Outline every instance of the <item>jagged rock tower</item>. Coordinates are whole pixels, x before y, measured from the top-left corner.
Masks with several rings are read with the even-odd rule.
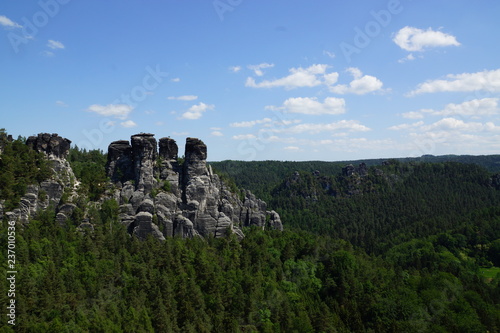
[[[180,164],[178,160],[178,147],[174,139],[168,138],[160,138],[158,146],[153,134],[143,133],[131,136],[131,142],[122,140],[113,142],[109,145],[108,152],[107,174],[116,186],[114,196],[120,204],[120,219],[127,227],[129,232],[143,239],[150,234],[159,239],[170,236],[192,237],[205,236],[223,237],[229,231],[243,238],[241,226],[255,225],[263,228],[268,227],[282,230],[282,224],[279,215],[273,211],[266,211],[266,204],[247,190],[242,201],[237,194],[232,193],[207,164],[207,147],[201,140],[194,138],[187,138],[185,148],[185,160]]]

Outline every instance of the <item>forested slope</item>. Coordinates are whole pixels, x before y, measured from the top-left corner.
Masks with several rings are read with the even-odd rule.
[[[223,238],[189,239],[169,237],[163,242],[152,238],[142,241],[130,236],[120,223],[118,202],[105,196],[104,153],[97,151],[84,151],[72,148],[68,158],[80,183],[77,207],[64,226],[55,221],[55,206],[40,212],[26,225],[17,227],[16,242],[17,269],[16,300],[17,316],[15,330],[3,319],[0,323],[1,332],[484,332],[500,332],[500,189],[493,173],[475,164],[447,163],[408,163],[397,161],[368,165],[367,169],[342,169],[346,164],[322,162],[254,162],[253,167],[239,161],[216,167],[233,189],[242,186],[253,190],[281,214],[286,231],[245,228],[242,241],[230,234]],[[42,156],[28,152],[24,154],[9,153],[12,161],[1,166],[12,173],[14,179],[26,181],[45,177]],[[24,151],[20,139],[2,143],[4,152]],[[0,248],[7,250],[7,225],[4,219],[0,228]],[[8,304],[8,280],[0,284],[0,305]],[[26,174],[18,166],[24,158],[31,165],[39,165]],[[80,228],[84,211],[94,228]],[[14,182],[0,190],[12,191]],[[5,259],[1,264],[3,271],[8,271]]]

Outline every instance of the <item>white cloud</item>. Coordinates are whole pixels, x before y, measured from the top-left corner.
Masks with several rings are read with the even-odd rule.
[[[130,112],[134,109],[132,106],[124,104],[109,104],[105,106],[96,104],[95,104],[88,107],[87,111],[96,113],[102,116],[113,117],[125,120],[128,116]]]
[[[247,68],[253,71],[254,71],[255,75],[259,76],[263,76],[264,73],[263,73],[262,69],[270,68],[274,67],[274,64],[264,63],[260,63],[262,64],[254,65],[248,65]]]
[[[175,100],[188,101],[192,101],[198,99],[198,96],[194,95],[185,95],[181,96],[170,96],[166,99],[171,100]]]
[[[383,85],[382,81],[375,77],[374,76],[366,75],[363,76],[361,71],[357,68],[348,68],[347,71],[353,76],[354,80],[350,82],[348,86],[344,84],[334,86],[330,87],[330,91],[334,93],[343,94],[351,93],[359,95],[365,94],[381,90]]]
[[[405,57],[402,58],[398,60],[399,63],[403,63],[408,61],[412,61],[416,59],[416,57],[411,53],[409,54]]]
[[[389,127],[388,129],[393,130],[407,130],[413,128],[419,127],[423,125],[425,123],[422,121],[417,122],[412,124],[402,124]]]
[[[128,121],[121,122],[120,124],[122,127],[129,128],[136,127],[137,125],[134,121],[130,120],[126,120]]]
[[[46,51],[46,50],[41,53],[41,54],[47,57],[53,57],[54,55],[54,53],[50,51]]]
[[[295,146],[288,146],[283,148],[286,150],[291,151],[301,151],[301,149],[299,147]]]
[[[211,134],[213,136],[215,136],[220,137],[225,135],[221,132],[219,131],[218,131],[212,131]]]
[[[204,112],[208,110],[212,110],[214,109],[214,105],[208,105],[202,102],[200,102],[200,103],[189,108],[188,111],[184,112],[180,118],[184,119],[195,120],[201,118]]]
[[[4,15],[0,15],[0,25],[9,28],[22,28],[22,26],[14,22],[5,16]]]
[[[328,97],[324,99],[323,103],[318,101],[315,97],[311,98],[305,97],[299,97],[295,98],[290,98],[284,101],[283,106],[279,107],[270,106],[266,106],[266,109],[275,110],[282,110],[286,113],[294,113],[312,115],[333,115],[345,113],[345,100],[342,98]]]
[[[326,74],[325,74],[323,78],[324,78],[325,84],[329,86],[333,85],[338,82],[339,74],[340,73],[334,72]]]
[[[171,82],[179,82],[182,80],[179,78],[173,78],[172,77]]]
[[[55,102],[56,104],[57,105],[61,107],[68,107],[68,105],[64,102],[59,100]]]
[[[407,51],[423,51],[428,48],[438,47],[455,46],[461,45],[456,39],[456,37],[439,31],[435,31],[430,28],[424,30],[413,27],[406,26],[398,31],[393,37],[393,41],[401,48]]]
[[[449,131],[471,132],[494,131],[500,131],[500,127],[491,122],[484,123],[474,122],[464,122],[463,120],[452,118],[444,118],[434,123],[420,128],[424,131],[436,131],[434,130]]]
[[[293,134],[306,133],[315,134],[323,132],[334,132],[338,130],[347,130],[351,132],[365,132],[371,129],[361,124],[355,120],[342,120],[337,122],[322,124],[324,123],[309,123],[301,124],[293,126],[286,128],[281,128],[261,129],[261,131],[279,133],[295,133]]]
[[[420,119],[424,118],[424,116],[421,112],[415,111],[410,111],[412,112],[407,112],[402,114],[403,117],[409,119]]]
[[[318,75],[324,75],[328,66],[324,64],[316,64],[304,69],[303,67],[295,68],[291,68],[289,71],[291,74],[285,77],[274,80],[273,81],[265,80],[259,83],[256,83],[254,78],[248,77],[245,86],[255,88],[263,88],[284,87],[288,89],[303,87],[314,87],[323,83],[318,77]]]
[[[430,80],[418,85],[416,89],[407,94],[409,96],[425,93],[446,92],[466,92],[482,90],[492,92],[500,92],[500,69],[489,70],[473,73],[451,74],[447,75],[446,79]]]
[[[228,68],[230,69],[229,70],[234,73],[240,72],[239,71],[243,68],[240,66],[232,66]]]
[[[258,124],[263,124],[272,122],[273,121],[269,118],[263,118],[265,119],[251,121],[247,121],[231,123],[230,126],[231,127],[236,127],[240,128],[245,127],[245,128],[252,127]]]
[[[47,46],[52,49],[63,49],[66,47],[60,41],[50,40],[48,40]]]
[[[498,106],[499,98],[486,98],[482,99],[476,99],[464,102],[460,104],[456,104],[452,103],[446,105],[444,109],[439,111],[432,111],[432,114],[436,115],[447,116],[453,115],[474,116],[482,116],[498,114],[500,110]]]
[[[256,136],[252,134],[244,134],[240,135],[236,135],[231,138],[234,140],[247,140],[256,139]]]

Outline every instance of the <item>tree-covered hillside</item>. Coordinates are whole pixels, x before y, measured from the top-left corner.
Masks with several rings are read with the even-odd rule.
[[[143,241],[129,234],[119,221],[120,207],[107,190],[112,187],[104,172],[106,157],[102,151],[84,151],[72,147],[67,158],[79,183],[75,210],[64,223],[57,222],[55,206],[41,211],[27,223],[16,225],[16,327],[11,327],[5,318],[0,322],[1,332],[382,332],[500,332],[500,177],[476,163],[389,161],[345,168],[345,163],[313,162],[220,162],[212,165],[232,190],[237,192],[239,187],[250,189],[267,201],[268,208],[279,211],[286,231],[245,228],[242,241],[229,232],[224,238],[192,238],[168,237],[163,241],[150,237]],[[1,167],[9,173],[0,188],[2,195],[48,176],[44,172],[45,158],[25,146],[22,139],[8,140],[2,141]],[[0,246],[6,257],[8,245],[8,226],[5,216],[0,227]],[[0,283],[0,303],[4,308],[9,301],[9,280]],[[5,259],[1,264],[4,273],[9,270]],[[495,156],[483,158],[494,164]],[[92,224],[81,224],[83,217]]]

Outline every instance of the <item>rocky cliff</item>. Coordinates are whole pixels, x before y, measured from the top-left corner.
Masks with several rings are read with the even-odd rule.
[[[45,153],[49,161],[52,172],[52,177],[37,184],[32,184],[28,185],[24,196],[22,197],[18,208],[5,214],[9,220],[19,221],[23,223],[27,223],[30,217],[34,217],[37,211],[46,209],[50,206],[54,206],[57,214],[56,218],[59,223],[63,224],[70,215],[76,206],[70,203],[71,198],[76,195],[77,182],[69,163],[66,159],[70,147],[71,141],[61,137],[57,134],[42,133],[37,136],[32,136],[27,139],[26,144],[36,151]],[[63,199],[64,194],[68,202]]]
[[[161,138],[158,143],[153,134],[142,133],[132,136],[130,142],[123,140],[112,142],[108,149],[107,176],[115,183],[114,198],[120,203],[120,219],[130,232],[140,238],[145,238],[150,234],[159,239],[171,236],[190,237],[207,236],[222,237],[228,232],[235,233],[239,238],[244,237],[240,227],[254,225],[263,228],[267,227],[282,230],[282,225],[279,215],[273,211],[267,211],[266,203],[258,199],[251,193],[247,191],[242,196],[232,193],[207,164],[207,147],[201,140],[194,138],[187,138],[185,147],[184,160],[180,162],[178,158],[178,147],[174,139],[168,138]]]
[[[178,156],[178,147],[174,139],[168,138],[161,138],[158,143],[153,134],[143,133],[132,136],[130,141],[124,140],[112,142],[108,148],[106,172],[111,182],[105,195],[108,199],[113,197],[119,204],[120,212],[119,219],[129,232],[142,240],[150,235],[159,239],[175,236],[186,238],[197,237],[222,237],[228,233],[234,233],[240,238],[244,237],[241,227],[254,225],[263,228],[282,229],[281,219],[276,212],[266,210],[266,203],[258,199],[251,192],[232,193],[222,180],[215,174],[207,163],[207,147],[201,140],[187,137],[183,161]],[[4,212],[0,201],[0,218],[4,215],[10,220],[26,223],[36,215],[37,211],[53,206],[56,211],[56,220],[63,226],[76,209],[76,202],[80,195],[78,191],[79,183],[66,159],[72,142],[55,134],[42,133],[28,138],[26,144],[33,149],[46,155],[52,170],[52,177],[37,184],[29,185],[25,194],[21,199],[19,207],[12,211]],[[92,229],[91,221],[84,217],[79,228]],[[88,205],[101,205],[102,201]]]

